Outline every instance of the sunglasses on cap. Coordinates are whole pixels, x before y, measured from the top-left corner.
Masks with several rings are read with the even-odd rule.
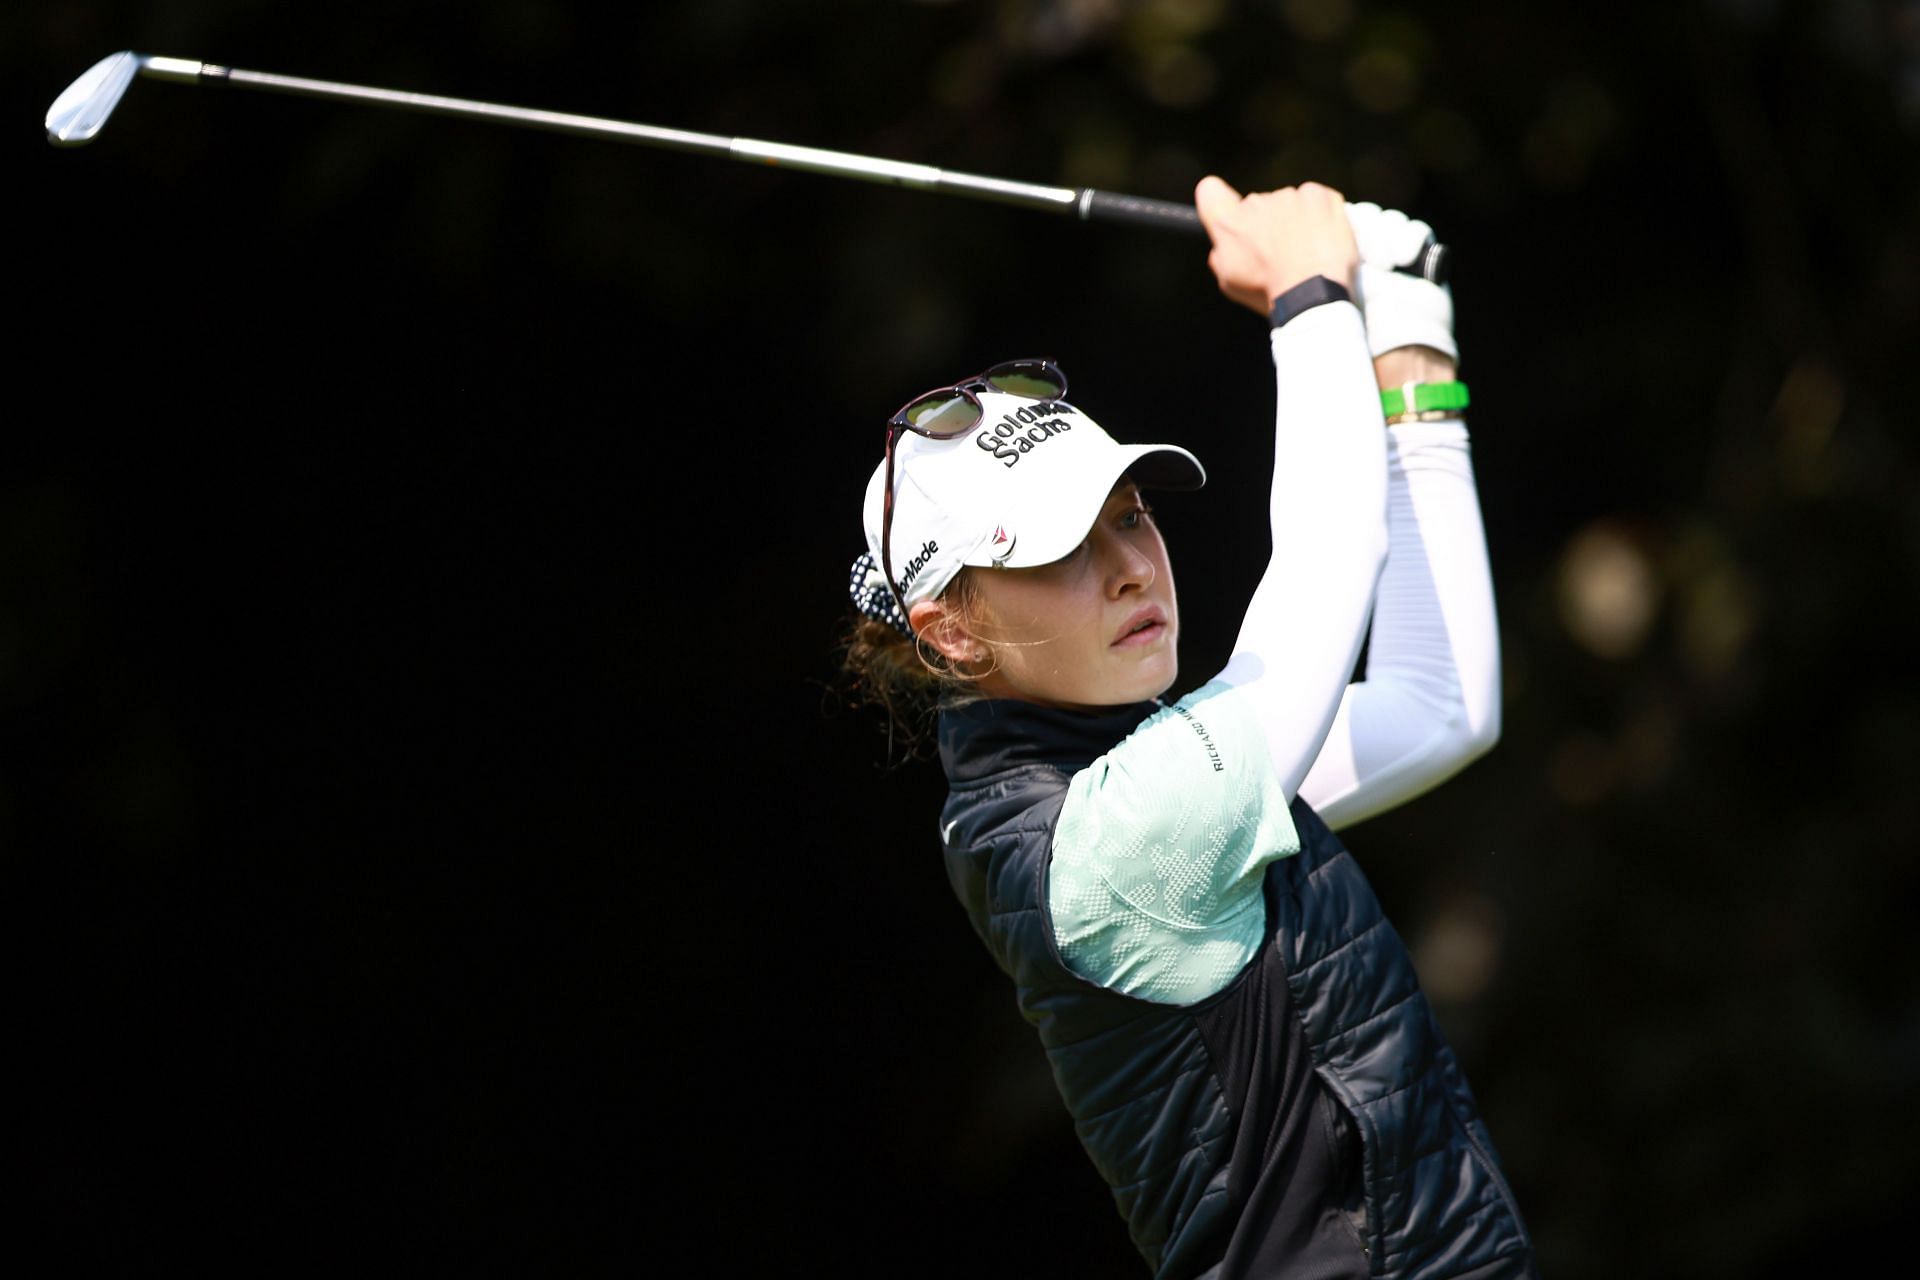
[[[964,434],[980,424],[986,413],[976,393],[989,390],[1036,400],[1055,400],[1065,396],[1068,384],[1064,372],[1052,359],[1024,359],[997,363],[978,375],[947,387],[926,392],[905,403],[887,423],[881,549],[883,574],[904,618],[908,609],[891,568],[890,539],[894,500],[894,447],[902,431],[913,431],[929,439],[944,440]]]

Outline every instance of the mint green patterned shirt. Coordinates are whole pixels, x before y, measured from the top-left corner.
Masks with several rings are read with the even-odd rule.
[[[1299,852],[1298,837],[1254,714],[1232,687],[1217,680],[1155,713],[1117,746],[1072,777],[1053,843],[1048,899],[1059,950],[1074,973],[1101,986],[1156,1003],[1191,1004],[1221,990],[1256,953],[1265,930],[1262,878],[1271,862]]]

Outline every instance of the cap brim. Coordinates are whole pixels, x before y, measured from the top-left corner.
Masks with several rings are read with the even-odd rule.
[[[1204,468],[1195,455],[1180,446],[1161,445],[1121,446],[1125,449],[1139,451],[1139,455],[1125,471],[1144,487],[1182,491],[1196,490],[1204,486],[1207,477]]]
[[[1101,466],[1081,469],[1047,492],[1044,511],[1020,513],[1016,518],[1013,550],[1003,557],[994,557],[990,543],[962,558],[965,564],[981,567],[1029,568],[1051,563],[1071,553],[1084,539],[1110,493],[1123,476],[1130,476],[1143,487],[1173,490],[1195,490],[1205,485],[1206,471],[1194,455],[1177,445],[1115,445]]]

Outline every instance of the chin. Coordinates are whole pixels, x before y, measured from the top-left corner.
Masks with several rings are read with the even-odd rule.
[[[1139,680],[1128,682],[1135,695],[1123,700],[1129,702],[1150,701],[1160,697],[1176,683],[1178,672],[1177,661],[1169,661],[1150,672],[1141,672]]]

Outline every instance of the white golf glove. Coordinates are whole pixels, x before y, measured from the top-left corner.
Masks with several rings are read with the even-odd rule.
[[[1433,235],[1428,224],[1366,201],[1347,205],[1360,256],[1356,279],[1371,352],[1375,357],[1395,348],[1417,344],[1437,349],[1458,361],[1458,350],[1453,334],[1453,313],[1450,288],[1393,269],[1414,262]]]

